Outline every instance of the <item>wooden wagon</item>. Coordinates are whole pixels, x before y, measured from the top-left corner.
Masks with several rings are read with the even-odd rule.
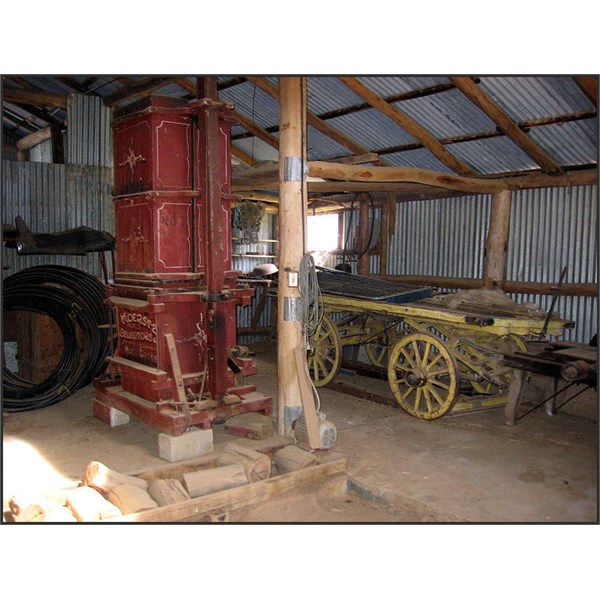
[[[437,419],[453,411],[489,408],[505,405],[508,397],[507,393],[513,376],[513,369],[502,365],[503,356],[508,353],[526,349],[528,340],[538,340],[547,336],[561,336],[566,327],[573,327],[574,323],[545,313],[534,307],[515,303],[498,290],[472,290],[468,293],[433,295],[431,288],[408,286],[374,278],[321,269],[318,274],[322,297],[322,314],[309,342],[308,360],[311,377],[316,387],[324,386],[333,381],[339,373],[346,346],[362,347],[374,370],[386,371],[390,389],[401,408],[414,417],[427,420]]]

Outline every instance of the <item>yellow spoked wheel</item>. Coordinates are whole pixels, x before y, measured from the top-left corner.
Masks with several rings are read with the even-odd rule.
[[[365,329],[367,339],[371,339],[365,345],[365,349],[367,356],[373,365],[380,367],[387,367],[390,349],[396,342],[400,335],[396,330],[397,324],[390,325],[389,323],[369,317],[366,322]]]
[[[458,398],[459,382],[459,370],[455,360],[441,340],[432,334],[417,332],[402,337],[391,350],[388,366],[388,378],[391,389],[401,407],[412,416],[426,420],[438,419],[451,410]]]
[[[321,387],[326,385],[335,378],[339,371],[341,365],[342,351],[342,344],[339,332],[332,320],[325,313],[314,334],[309,338],[308,365],[310,376],[313,382],[316,387]]]

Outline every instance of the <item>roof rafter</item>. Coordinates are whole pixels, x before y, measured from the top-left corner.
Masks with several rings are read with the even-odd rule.
[[[573,78],[576,83],[585,94],[597,109],[598,80],[597,76],[574,76]]]
[[[334,141],[350,150],[355,154],[365,154],[371,151],[350,138],[309,111],[307,111],[307,123]],[[279,102],[279,89],[262,77],[254,77],[250,76],[246,78]]]
[[[25,90],[6,87],[3,87],[3,100],[18,105],[29,104],[31,105],[67,109],[67,96],[53,93],[33,90]]]
[[[257,137],[279,151],[279,140],[254,122],[237,111],[233,111],[232,115],[240,120],[240,124],[246,129]]]
[[[468,176],[478,175],[476,171],[453,155],[428,131],[393,105],[389,103],[383,98],[354,77],[340,76],[339,80],[360,97],[399,125],[412,136],[416,138],[444,164],[453,171],[461,175]]]
[[[150,77],[140,81],[136,81],[129,83],[118,90],[104,96],[104,104],[110,107],[114,106],[124,101],[137,96],[146,96],[178,80],[181,77]]]
[[[238,147],[231,143],[231,154],[239,159],[246,164],[250,166],[257,165],[258,161]]]
[[[456,87],[474,104],[481,110],[516,144],[547,173],[562,173],[561,167],[510,118],[508,114],[479,87],[471,77],[463,76],[449,77]]]

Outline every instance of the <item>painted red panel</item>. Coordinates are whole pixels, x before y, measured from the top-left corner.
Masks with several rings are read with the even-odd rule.
[[[148,99],[143,112],[131,115],[116,122],[113,127],[114,145],[114,161],[115,195],[125,195],[153,190],[160,191],[180,191],[192,189],[191,143],[192,139],[192,128],[190,116],[172,114],[159,104],[155,107],[156,99]]]
[[[189,197],[169,196],[157,196],[148,194],[117,198],[114,200],[116,215],[116,251],[117,273],[188,273],[192,271],[192,244],[193,212],[192,201]]]

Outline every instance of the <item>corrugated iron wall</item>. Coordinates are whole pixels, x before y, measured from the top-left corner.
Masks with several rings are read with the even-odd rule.
[[[3,161],[2,194],[3,223],[14,224],[17,216],[21,216],[34,233],[53,233],[83,226],[114,233],[114,213],[112,199],[113,176],[112,153],[111,111],[103,106],[100,98],[74,94],[69,96],[65,164],[13,161]],[[33,265],[54,264],[74,267],[98,276],[102,274],[98,254],[83,256],[18,256],[15,250],[3,248],[3,265],[9,269],[3,270],[3,277]]]
[[[598,283],[597,243],[598,207],[597,186],[577,186],[570,188],[550,188],[519,191],[513,194],[511,214],[511,229],[507,262],[507,279],[521,281],[558,282],[563,268],[567,268],[566,282],[581,283]],[[587,343],[598,328],[597,317],[597,298],[559,296],[554,310],[564,317],[574,320],[576,325],[575,329],[567,332],[563,339]],[[544,295],[519,294],[511,296],[518,302],[533,302],[548,311],[552,301],[552,296]]]
[[[21,216],[34,233],[52,233],[83,226],[114,232],[114,222],[111,191],[113,176],[112,169],[83,167],[76,165],[68,165],[14,161],[3,161],[2,195],[3,201],[3,223],[14,224],[17,216]],[[31,266],[50,264],[69,266],[100,276],[102,272],[97,253],[84,256],[19,256],[15,250],[3,247],[3,265],[9,269],[3,269],[3,277]]]
[[[568,267],[567,282],[597,283],[597,186],[582,186],[570,188],[552,188],[520,191],[513,194],[506,279],[528,282],[558,282],[563,265]],[[390,242],[388,268],[389,274],[412,274],[454,277],[481,278],[483,273],[483,253],[490,215],[491,195],[481,195],[426,201],[400,202],[397,208],[396,232]],[[586,343],[597,330],[597,298],[560,296],[555,309],[563,317],[576,321],[576,327],[565,334],[564,339]],[[551,295],[511,295],[517,302],[532,302],[544,309],[548,310],[552,301]]]
[[[101,97],[89,96],[78,94],[69,94],[68,99],[68,120],[66,142],[65,162],[73,164],[108,167],[113,167],[112,136],[111,126],[112,116],[112,110],[104,105]]]

